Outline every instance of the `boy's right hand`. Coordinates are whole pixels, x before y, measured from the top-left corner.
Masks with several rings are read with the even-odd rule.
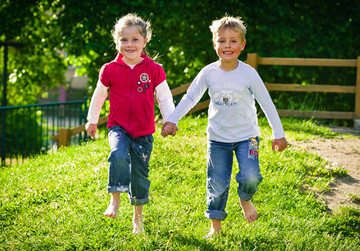
[[[97,130],[97,124],[93,124],[89,122],[87,122],[85,126],[85,128],[90,137],[93,138],[95,137],[95,134]]]
[[[275,150],[280,152],[286,149],[288,145],[286,138],[284,137],[285,138],[275,139],[273,140],[272,145],[272,150],[275,151]]]
[[[176,125],[176,124],[169,122],[165,122],[162,128],[161,134],[164,138],[165,137],[169,135],[175,136],[176,132],[179,130],[177,126]]]

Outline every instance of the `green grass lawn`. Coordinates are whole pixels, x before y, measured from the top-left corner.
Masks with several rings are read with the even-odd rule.
[[[223,231],[221,236],[207,241],[202,238],[210,229],[210,221],[203,216],[206,209],[205,192],[206,160],[206,129],[207,119],[202,117],[187,117],[179,123],[180,130],[175,137],[161,138],[159,127],[154,135],[155,139],[150,168],[150,203],[144,207],[145,234],[132,235],[132,207],[128,201],[127,194],[121,194],[122,203],[116,219],[108,218],[102,215],[108,205],[110,197],[106,192],[107,176],[107,157],[109,149],[107,140],[93,141],[83,145],[59,150],[55,153],[36,157],[23,164],[0,169],[0,250],[258,250],[360,250],[360,211],[355,208],[342,208],[334,214],[329,213],[324,202],[320,201],[315,195],[314,188],[318,191],[326,191],[332,178],[347,173],[341,170],[322,172],[327,163],[319,157],[291,146],[285,152],[271,152],[271,131],[265,119],[261,118],[259,122],[262,128],[260,151],[260,159],[262,174],[264,178],[253,201],[259,213],[258,221],[249,224],[244,218],[239,203],[236,191],[236,182],[233,176],[227,208],[228,216],[223,223]],[[331,138],[339,136],[311,121],[305,121],[293,119],[282,119],[288,140],[306,140],[319,136]],[[233,173],[234,175],[238,166],[235,162]]]

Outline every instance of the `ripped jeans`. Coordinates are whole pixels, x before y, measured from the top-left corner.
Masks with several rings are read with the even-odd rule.
[[[148,178],[149,168],[149,161],[154,139],[152,135],[149,135],[135,138],[130,136],[121,126],[114,126],[109,129],[108,137],[110,146],[110,154],[108,159],[109,165],[109,173],[107,191],[110,193],[123,192],[127,192],[129,196],[130,202],[133,205],[143,205],[149,203],[149,192],[150,182]]]
[[[224,220],[227,215],[225,209],[228,197],[232,170],[233,162],[233,153],[234,151],[239,165],[239,171],[236,176],[236,180],[238,184],[237,189],[238,195],[242,200],[249,201],[256,192],[258,184],[260,184],[262,177],[260,173],[258,155],[259,151],[259,138],[255,137],[244,141],[232,143],[227,143],[212,141],[208,141],[207,166],[207,180],[206,184],[207,188],[207,211],[205,212],[205,216],[210,219]]]

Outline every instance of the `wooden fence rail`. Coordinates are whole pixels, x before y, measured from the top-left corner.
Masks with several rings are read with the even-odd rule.
[[[310,117],[328,119],[354,119],[356,128],[360,127],[360,57],[356,59],[319,59],[297,58],[262,58],[254,53],[249,53],[246,62],[257,70],[260,65],[271,65],[294,66],[313,66],[336,67],[357,67],[356,76],[356,83],[350,86],[336,85],[309,85],[272,83],[264,83],[269,91],[282,91],[305,92],[321,92],[344,93],[351,93],[355,94],[355,105],[354,112],[323,111],[308,111],[286,110],[278,110],[279,116],[294,117]]]
[[[320,59],[298,58],[261,58],[255,53],[248,53],[246,63],[250,65],[257,70],[260,65],[271,65],[294,66],[307,66],[311,67],[315,66],[334,67],[356,67],[356,81],[355,85],[350,85],[346,86],[340,85],[308,85],[281,83],[264,83],[269,91],[280,91],[303,92],[316,92],[349,93],[355,94],[355,107],[353,112],[327,111],[310,111],[288,110],[278,110],[279,115],[283,117],[296,117],[330,119],[354,119],[355,123],[355,128],[360,130],[360,56],[356,59]],[[61,128],[58,135],[53,136],[53,141],[59,141],[59,146],[68,146],[70,137],[85,130],[85,125],[83,125],[72,129],[68,128]],[[185,94],[191,83],[189,83],[171,90],[173,96]],[[200,111],[208,107],[210,101],[206,100],[199,103],[188,112],[190,113]],[[98,125],[106,124],[109,116],[104,116],[99,119]]]

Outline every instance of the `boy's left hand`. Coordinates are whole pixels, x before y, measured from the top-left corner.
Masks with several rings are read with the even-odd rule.
[[[285,150],[288,145],[286,138],[284,137],[285,138],[275,139],[273,140],[272,144],[272,148],[273,152],[275,150],[280,152],[284,150]]]

